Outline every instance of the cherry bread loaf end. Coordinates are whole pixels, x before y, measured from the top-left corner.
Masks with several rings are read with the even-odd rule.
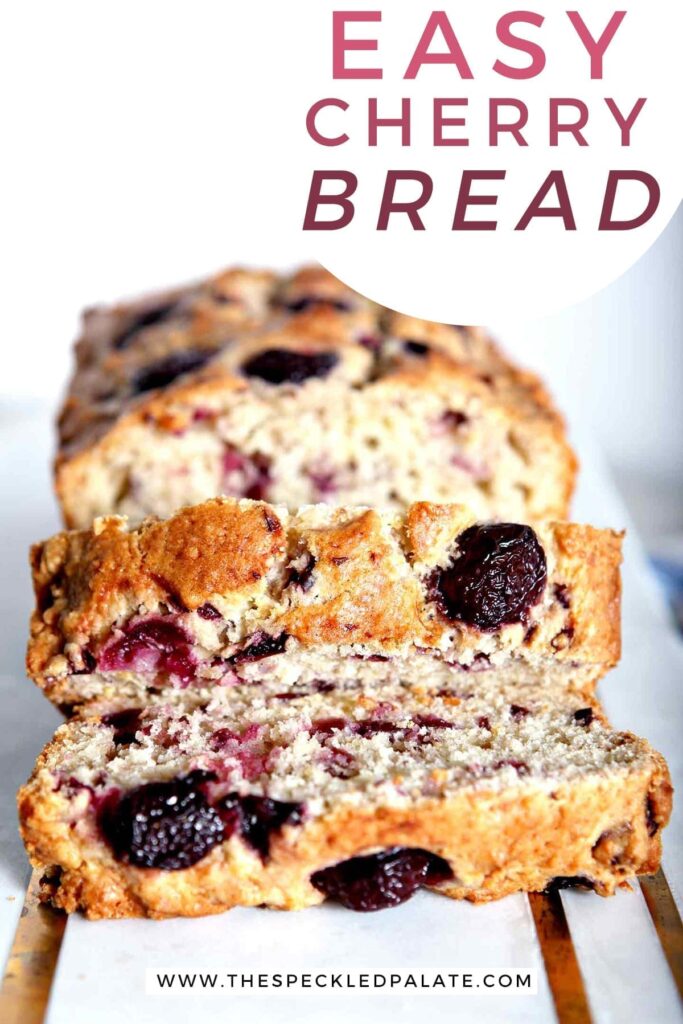
[[[480,518],[531,519],[567,517],[577,463],[567,441],[563,422],[538,378],[511,365],[480,329],[420,321],[375,305],[318,267],[308,267],[291,276],[234,269],[184,289],[86,313],[77,351],[77,366],[60,419],[60,445],[56,465],[56,488],[67,526],[84,528],[98,515],[117,513],[138,521],[150,514],[166,517],[180,507],[220,495],[261,499],[293,509],[308,503],[404,508],[415,498],[468,503]]]

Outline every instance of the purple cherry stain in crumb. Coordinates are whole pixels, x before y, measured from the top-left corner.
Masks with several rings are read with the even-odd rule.
[[[209,745],[214,752],[219,752],[224,750],[231,745],[237,746],[241,741],[240,735],[227,727],[221,727],[213,732],[209,739]]]
[[[553,649],[558,650],[564,649],[571,644],[575,634],[575,629],[574,624],[571,622],[558,632],[551,642]]]
[[[453,879],[453,873],[447,862],[440,857],[423,849],[392,848],[372,855],[355,857],[314,873],[311,877],[311,884],[328,898],[336,901],[351,910],[364,912],[378,910],[399,905],[407,900],[422,886],[436,885]]]
[[[325,759],[322,763],[324,768],[328,774],[335,778],[344,779],[350,779],[355,773],[355,768],[356,762],[354,757],[350,752],[337,747],[332,744],[327,744],[324,749]]]
[[[100,827],[116,858],[138,867],[177,870],[189,867],[201,860],[212,848],[223,840],[225,828],[220,815],[209,803],[202,790],[203,784],[212,778],[207,772],[194,772],[167,782],[152,782],[129,791],[120,798],[108,803],[100,813]]]
[[[228,660],[233,665],[255,662],[284,652],[289,635],[284,632],[275,637],[263,631],[259,630],[248,638],[245,647],[231,656]]]
[[[220,765],[215,766],[217,771],[221,771],[228,762],[235,762],[245,778],[250,781],[257,779],[263,772],[267,770],[268,754],[260,741],[261,727],[255,723],[251,723],[240,735],[227,727],[223,727],[216,730],[209,739],[209,746],[216,753],[221,754]]]
[[[489,656],[483,653],[477,653],[469,665],[455,660],[450,660],[449,657],[444,657],[444,662],[459,673],[475,674],[487,671],[491,668]],[[454,693],[446,690],[437,694],[438,696],[449,695],[461,696],[460,694]]]
[[[74,657],[69,657],[69,670],[71,675],[82,675],[91,673],[95,671],[97,666],[96,660],[88,648],[82,648],[80,652],[80,665]]]
[[[521,722],[530,714],[529,709],[520,705],[512,704],[510,707],[510,714],[515,722]]]
[[[194,422],[204,422],[215,417],[215,413],[212,409],[204,407],[199,407],[194,410],[192,418]]]
[[[280,530],[281,526],[279,519],[274,514],[264,511],[264,519],[268,532],[276,532]]]
[[[93,799],[94,793],[92,786],[82,782],[72,776],[67,777],[59,776],[56,783],[55,789],[59,792],[65,793],[70,798],[76,794],[85,791],[89,794],[90,798]]]
[[[497,761],[493,766],[496,771],[506,767],[511,767],[521,776],[529,774],[530,769],[527,763],[525,762],[513,759],[505,759]]]
[[[464,425],[469,422],[469,417],[461,411],[453,410],[447,410],[442,417],[442,422],[447,426],[456,429]]]
[[[344,729],[350,724],[348,719],[340,717],[330,717],[314,720],[311,724],[309,731],[311,735],[325,737],[330,735],[334,732]]]
[[[242,366],[242,371],[246,376],[255,377],[275,385],[287,383],[300,384],[311,378],[325,378],[339,362],[339,356],[334,352],[301,352],[290,349],[273,348],[262,351],[245,362]]]
[[[358,344],[372,352],[377,353],[381,351],[383,344],[383,339],[380,337],[372,335],[361,335],[358,339]]]
[[[228,447],[223,456],[222,467],[225,478],[223,485],[226,493],[255,500],[267,500],[270,487],[272,483],[271,463],[268,457],[257,452],[250,455],[239,452],[234,448]]]
[[[316,563],[315,557],[309,552],[299,556],[292,561],[288,567],[285,587],[294,586],[299,587],[302,591],[307,592],[314,584],[313,573]]]
[[[413,718],[414,724],[420,727],[439,729],[450,729],[455,728],[455,723],[433,714],[417,714]]]
[[[179,625],[169,619],[155,618],[141,621],[123,628],[123,635],[107,642],[97,658],[99,671],[121,671],[130,670],[151,674],[166,674],[185,686],[194,680],[197,667],[189,636]]]
[[[221,613],[210,603],[206,602],[196,609],[198,615],[203,619],[209,621],[213,621],[222,619]]]
[[[134,742],[141,723],[142,710],[138,708],[131,708],[104,715],[101,723],[114,729],[113,740],[116,745],[127,745]]]
[[[457,555],[445,569],[437,570],[432,579],[434,594],[444,616],[450,621],[459,621],[483,630],[491,630],[503,625],[525,621],[532,606],[540,600],[546,585],[547,571],[545,554],[534,531],[528,526],[510,523],[496,523],[471,526],[457,538]]]
[[[285,824],[298,824],[302,821],[304,808],[301,803],[279,801],[267,797],[243,796],[234,793],[229,794],[220,801],[218,805],[228,836],[237,833],[258,853],[262,860],[266,861],[269,855],[272,836],[279,833]]]
[[[95,671],[97,664],[96,659],[88,648],[83,648],[81,652],[83,665],[86,672],[91,672]]]
[[[327,681],[315,680],[309,684],[296,687],[295,689],[274,694],[274,699],[287,700],[299,699],[303,697],[309,696],[313,693],[324,693],[333,691],[335,688],[335,684]]]
[[[324,498],[329,495],[333,495],[338,488],[336,471],[322,468],[309,468],[306,472],[311,482],[318,498]]]
[[[357,722],[351,727],[353,732],[363,738],[368,739],[380,734],[395,734],[401,730],[401,727],[391,721],[371,719]]]

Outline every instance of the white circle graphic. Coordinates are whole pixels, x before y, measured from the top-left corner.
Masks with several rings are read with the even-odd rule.
[[[424,1],[339,4],[307,0],[298,6],[302,20],[289,53],[289,111],[278,130],[288,135],[287,167],[279,171],[289,195],[277,218],[304,235],[314,256],[347,283],[384,304],[423,318],[462,323],[540,316],[576,302],[601,289],[632,265],[660,234],[679,203],[680,190],[679,147],[674,110],[678,91],[673,78],[681,18],[669,0],[632,0],[625,9],[601,0],[573,7],[542,0],[524,12],[498,0],[476,4],[451,3],[440,11]],[[342,228],[310,227],[332,220],[349,220]],[[337,11],[336,78],[334,72],[333,15]],[[346,203],[313,201],[347,192]],[[638,227],[626,227],[642,214],[646,221]],[[351,77],[361,67],[368,77]]]

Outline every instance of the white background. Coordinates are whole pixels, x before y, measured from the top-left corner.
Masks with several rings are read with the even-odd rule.
[[[435,5],[432,0],[367,0],[346,6],[379,12],[382,21],[347,24],[345,38],[376,41],[378,50],[348,53],[346,66],[383,70],[382,80],[333,80],[330,68],[330,8],[340,7],[334,0],[310,0],[316,15],[310,26],[316,42],[299,49],[310,85],[302,88],[300,71],[286,87],[294,102],[305,108],[311,95],[341,97],[350,103],[348,111],[325,111],[319,122],[331,135],[344,129],[350,140],[340,147],[324,147],[294,135],[288,155],[291,187],[303,208],[312,169],[352,169],[358,180],[353,221],[341,231],[315,231],[312,243],[322,262],[350,284],[392,308],[401,305],[410,314],[455,324],[544,314],[579,301],[612,282],[638,259],[664,228],[681,198],[680,137],[673,127],[678,119],[678,41],[683,30],[683,9],[669,0],[629,0],[626,13],[605,52],[601,78],[591,79],[589,58],[565,10],[575,7],[590,32],[598,39],[620,5],[611,0],[566,4],[551,0],[535,0],[530,6],[541,25],[516,24],[514,33],[542,47],[546,66],[531,79],[510,80],[494,70],[496,58],[518,69],[528,66],[529,58],[497,42],[497,20],[516,8],[509,0],[444,4],[447,22],[467,59],[472,78],[463,80],[452,63],[423,66],[413,81],[402,78]],[[636,231],[597,231],[608,172],[617,168],[652,172],[661,186],[661,200],[653,218]],[[393,215],[385,231],[374,230],[388,168],[427,171],[434,182],[433,193],[420,215],[426,230],[415,231],[406,215]],[[526,230],[513,229],[551,169],[562,170],[578,228],[567,232],[557,218],[533,220]],[[496,196],[496,207],[469,209],[466,219],[496,222],[496,231],[453,231],[451,227],[462,170],[483,168],[505,172],[505,181],[474,183],[472,194]],[[523,148],[505,134],[494,148],[489,145],[488,98],[518,98],[529,108]],[[576,98],[586,104],[585,147],[563,133],[554,147],[549,137],[549,98]],[[404,97],[412,110],[410,146],[403,147],[397,127],[380,127],[377,147],[368,147],[368,98],[376,97],[381,118],[397,117]],[[444,130],[449,139],[467,140],[468,147],[434,147],[432,107],[434,96],[467,100],[467,106],[447,109],[447,117],[459,116],[465,124]],[[646,99],[625,148],[604,100],[611,97],[623,112],[632,110],[638,97]],[[645,186],[631,182],[618,189],[617,217],[634,217],[644,209]],[[442,31],[428,29],[429,53],[442,54],[447,50]],[[421,195],[418,184],[407,182],[396,191],[403,200]],[[543,206],[557,205],[554,191]]]
[[[275,201],[285,205],[291,198],[278,192],[283,153],[264,158],[267,147],[256,135],[275,138],[283,120],[299,124],[304,108],[289,109],[286,83],[276,77],[291,44],[286,30],[300,27],[296,6],[257,2],[248,5],[200,0],[192,5],[148,0],[143,4],[124,0],[112,6],[68,0],[63,3],[16,4],[7,9],[0,38],[0,73],[4,100],[2,186],[3,373],[0,382],[3,405],[18,397],[39,396],[56,402],[69,369],[69,348],[82,306],[201,275],[233,261],[286,267],[312,256],[302,235],[290,237],[273,231],[268,220]],[[525,362],[544,370],[561,401],[564,393],[580,398],[583,416],[607,451],[609,461],[627,484],[635,475],[638,492],[683,480],[683,348],[680,342],[683,324],[683,217],[680,212],[639,264],[592,299],[540,321],[493,325],[502,341]]]

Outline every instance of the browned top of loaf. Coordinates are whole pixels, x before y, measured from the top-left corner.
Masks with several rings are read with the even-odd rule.
[[[107,307],[96,307],[84,313],[82,333],[76,347],[77,367],[60,418],[60,465],[139,421],[152,422],[165,429],[184,429],[194,410],[184,399],[200,401],[203,395],[217,391],[247,391],[254,383],[240,373],[241,362],[261,350],[274,347],[334,352],[342,357],[342,371],[353,386],[371,388],[381,402],[384,389],[398,386],[447,390],[457,383],[478,395],[483,405],[503,406],[513,420],[531,420],[564,442],[564,423],[538,377],[513,366],[480,328],[420,321],[379,306],[344,285],[321,267],[309,266],[289,275],[238,268],[229,269],[194,285]],[[212,352],[212,360],[163,387],[137,392],[136,381],[142,372],[179,353]],[[575,469],[573,456],[565,441],[569,495]],[[402,343],[411,340],[429,347],[417,358]]]
[[[218,598],[229,601],[231,618],[260,617],[260,625],[275,634],[284,630],[302,645],[364,645],[370,653],[394,652],[407,647],[439,646],[457,628],[477,639],[477,629],[447,622],[437,608],[427,580],[436,566],[446,566],[455,549],[458,535],[474,523],[473,514],[460,505],[413,504],[405,514],[362,509],[313,506],[293,514],[262,502],[220,498],[180,511],[166,521],[148,520],[133,529],[120,517],[101,517],[90,530],[63,532],[31,549],[36,602],[28,654],[29,673],[39,681],[51,661],[70,643],[84,645],[145,610],[152,613],[162,605],[191,611]],[[535,525],[549,563],[548,602],[561,586],[571,593],[571,626],[560,640],[520,629],[519,642],[561,659],[615,664],[620,652],[620,533],[562,522]],[[302,557],[315,559],[315,588],[308,593],[304,588],[287,586],[292,564]]]

